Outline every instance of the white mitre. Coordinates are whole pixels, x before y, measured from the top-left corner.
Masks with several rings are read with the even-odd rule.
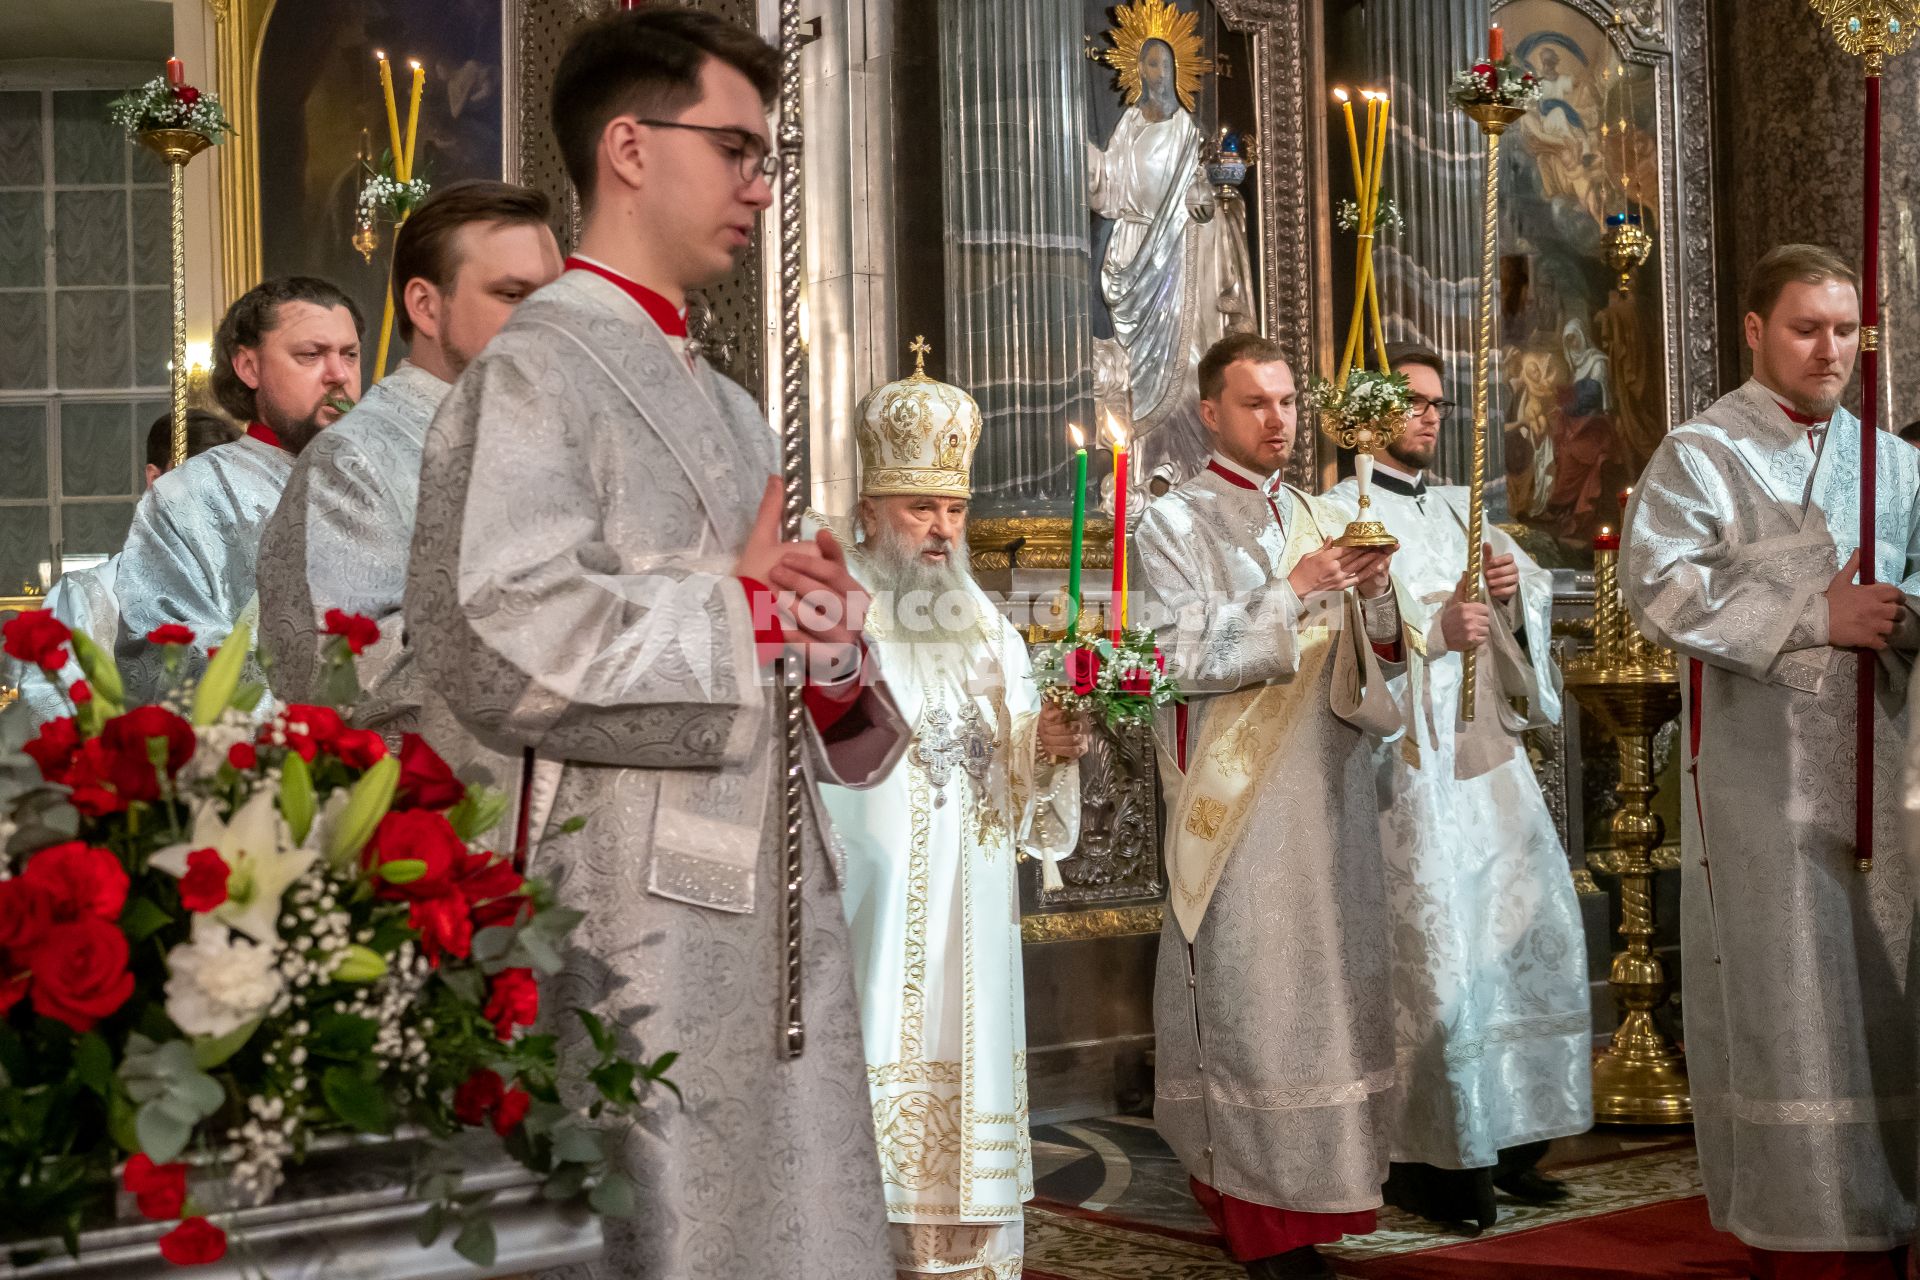
[[[907,378],[880,387],[863,403],[855,429],[861,457],[862,496],[927,495],[967,498],[971,496],[970,465],[983,428],[978,404],[966,391],[930,378],[924,372],[924,357],[931,349],[921,336],[909,347],[916,357],[916,371]]]

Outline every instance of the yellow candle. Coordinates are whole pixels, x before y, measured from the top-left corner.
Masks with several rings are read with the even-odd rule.
[[[401,181],[412,181],[419,116],[424,86],[424,69],[420,61],[414,60],[409,62],[413,73],[405,146],[404,168],[401,174]]]
[[[1370,233],[1376,224],[1384,173],[1384,159],[1389,130],[1390,100],[1384,92],[1378,95],[1381,109],[1377,148],[1372,170],[1372,191],[1368,206],[1367,222]],[[1367,299],[1372,315],[1372,331],[1381,373],[1391,372],[1387,364],[1386,348],[1377,290],[1377,275],[1371,268],[1371,253],[1365,286]]]
[[[1361,90],[1367,102],[1367,128],[1363,162],[1357,165],[1356,200],[1359,216],[1355,274],[1355,301],[1348,334],[1335,382],[1343,385],[1356,359],[1364,360],[1365,320],[1365,302],[1372,261],[1373,212],[1370,201],[1374,184],[1372,162],[1378,148],[1376,138],[1380,125],[1378,96],[1373,90]]]
[[[397,174],[403,159],[403,147],[389,60],[384,53],[376,51],[376,56],[379,66],[379,73],[390,132],[390,148]]]
[[[1356,132],[1356,124],[1350,96],[1344,89],[1336,88],[1334,93],[1341,106],[1348,140],[1354,181],[1356,204],[1363,197],[1363,167]]]

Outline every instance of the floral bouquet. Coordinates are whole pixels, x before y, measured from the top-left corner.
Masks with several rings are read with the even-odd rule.
[[[365,165],[366,180],[359,194],[356,207],[357,219],[363,226],[379,220],[395,223],[401,222],[423,202],[431,190],[431,183],[423,176],[404,181],[395,174],[392,155],[385,151],[379,166]]]
[[[250,641],[244,626],[225,639],[197,685],[177,687],[161,704],[124,707],[120,674],[103,650],[41,609],[6,623],[3,649],[57,684],[71,650],[84,677],[62,687],[73,714],[48,722],[2,770],[21,783],[0,801],[0,1238],[20,1244],[58,1234],[74,1252],[80,1231],[111,1213],[116,1178],[145,1217],[177,1223],[158,1242],[172,1263],[211,1263],[227,1251],[227,1231],[211,1219],[269,1198],[319,1134],[425,1131],[428,1154],[412,1192],[428,1205],[418,1237],[428,1246],[451,1228],[462,1256],[486,1266],[496,1250],[484,1195],[460,1191],[465,1152],[490,1141],[542,1178],[548,1199],[584,1198],[599,1214],[631,1213],[634,1191],[608,1159],[613,1126],[627,1123],[675,1055],[640,1064],[621,1055],[612,1031],[580,1010],[591,1053],[563,1052],[556,1034],[527,1034],[541,1012],[541,976],[558,972],[567,935],[581,918],[484,841],[507,807],[503,794],[463,783],[423,740],[408,734],[396,756],[377,732],[349,728],[333,708],[291,704],[258,730],[249,718],[263,691],[240,683]],[[379,634],[369,619],[333,613],[331,661],[346,665]],[[175,670],[192,633],[171,625],[149,634]]]
[[[1039,650],[1034,656],[1034,676],[1045,698],[1074,713],[1091,708],[1114,730],[1150,722],[1157,707],[1184,701],[1184,696],[1165,672],[1165,656],[1155,644],[1152,631],[1143,628],[1125,631],[1117,643],[1107,636],[1062,639]]]
[[[1379,200],[1375,213],[1374,229],[1377,234],[1399,236],[1405,232],[1405,220],[1392,197],[1384,197]],[[1359,202],[1352,198],[1343,198],[1336,207],[1335,218],[1337,227],[1343,232],[1358,232],[1361,228],[1364,220]]]
[[[1398,436],[1406,421],[1411,395],[1408,380],[1404,374],[1371,370],[1359,365],[1349,371],[1343,384],[1317,378],[1309,381],[1308,402],[1321,417],[1322,429],[1345,448],[1370,450],[1380,442],[1389,442]]]
[[[1459,106],[1493,105],[1524,109],[1537,100],[1541,92],[1538,80],[1531,72],[1518,68],[1510,57],[1496,61],[1483,60],[1455,74],[1449,88],[1449,98]]]
[[[198,133],[215,145],[234,132],[216,96],[189,85],[173,85],[165,77],[156,77],[110,103],[108,109],[111,121],[123,128],[130,139],[152,130],[184,130]]]

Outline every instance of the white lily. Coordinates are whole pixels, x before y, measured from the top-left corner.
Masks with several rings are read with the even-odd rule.
[[[313,849],[294,847],[286,826],[275,809],[273,793],[263,789],[256,792],[228,821],[221,821],[213,804],[202,805],[195,816],[190,840],[164,848],[151,856],[150,864],[178,877],[186,875],[188,854],[202,848],[214,848],[230,869],[227,900],[209,914],[263,944],[277,945],[281,900],[287,889],[310,869],[320,855]]]

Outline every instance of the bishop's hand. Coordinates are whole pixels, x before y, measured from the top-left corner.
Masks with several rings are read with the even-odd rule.
[[[1091,747],[1091,720],[1086,713],[1069,714],[1058,704],[1050,701],[1043,704],[1036,728],[1036,745],[1043,755],[1059,761],[1079,760]]]
[[[1885,650],[1905,605],[1900,587],[1889,583],[1859,584],[1853,581],[1860,569],[1861,553],[1856,549],[1825,590],[1828,613],[1829,643],[1835,647],[1876,650]]]
[[[844,551],[831,531],[822,529],[811,542],[784,544],[783,553],[770,572],[769,583],[776,590],[808,643],[833,646],[860,646],[870,596],[847,568]]]

